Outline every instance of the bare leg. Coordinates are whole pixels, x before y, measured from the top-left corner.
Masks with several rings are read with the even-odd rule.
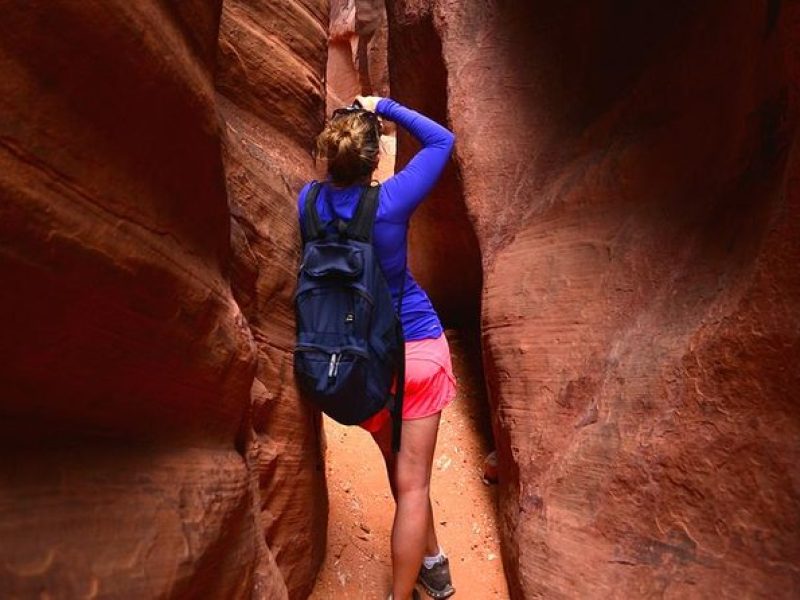
[[[429,525],[426,542],[425,553],[426,556],[436,556],[440,550],[435,530],[435,524],[432,506],[429,498],[428,506],[429,516]]]
[[[415,584],[428,540],[429,529],[433,527],[431,516],[429,492],[432,463],[440,417],[438,413],[425,418],[404,421],[401,448],[396,458],[395,479],[397,494],[397,503],[392,534],[393,583],[393,599],[398,600],[407,600],[410,596]]]
[[[396,455],[391,451],[391,425],[389,424],[372,435],[382,454],[386,467],[388,477],[393,498],[397,503],[397,493],[395,481]],[[429,498],[428,507],[429,514],[428,521],[428,529],[425,550],[425,556],[432,556],[437,555],[440,549],[435,530],[435,522],[433,514],[432,504]]]
[[[397,493],[395,479],[396,457],[391,448],[391,420],[382,429],[377,432],[371,434],[379,448],[383,457],[385,464],[391,491],[395,504],[397,501]]]

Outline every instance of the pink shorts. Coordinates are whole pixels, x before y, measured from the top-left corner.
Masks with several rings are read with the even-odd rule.
[[[456,380],[454,376],[449,346],[444,333],[438,338],[406,342],[406,373],[403,406],[403,420],[418,419],[438,413],[452,401],[456,393]],[[359,425],[371,433],[379,431],[390,418],[389,409],[384,409]]]

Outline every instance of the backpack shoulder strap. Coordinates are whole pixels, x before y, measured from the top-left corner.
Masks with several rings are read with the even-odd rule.
[[[347,234],[350,238],[370,243],[372,242],[373,228],[377,213],[379,202],[380,184],[373,186],[367,186],[362,193],[354,215],[347,227]]]
[[[304,206],[304,215],[302,231],[305,242],[319,237],[323,230],[321,221],[316,206],[316,202],[322,185],[317,181],[313,181],[306,195]]]

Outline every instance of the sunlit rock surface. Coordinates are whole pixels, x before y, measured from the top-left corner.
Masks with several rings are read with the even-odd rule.
[[[330,12],[331,18],[329,37],[329,57],[326,76],[327,90],[327,106],[331,109],[351,103],[354,97],[359,94],[385,96],[389,95],[388,77],[386,12],[383,0],[332,0]]]
[[[470,3],[398,0],[389,2],[391,88],[398,99],[449,121],[457,136],[456,161],[463,185],[432,201],[444,209],[461,193],[479,242],[483,268],[482,331],[499,451],[506,566],[514,598],[791,597],[798,592],[800,423],[798,419],[800,302],[799,160],[797,143],[799,6],[789,2]],[[427,264],[437,282],[461,276],[460,264],[431,252]]]

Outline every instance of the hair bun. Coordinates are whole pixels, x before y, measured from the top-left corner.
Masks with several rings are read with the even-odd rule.
[[[350,185],[371,174],[377,166],[379,151],[379,125],[377,119],[365,119],[361,112],[354,112],[331,119],[317,139],[317,156],[326,158],[328,165],[328,171],[336,185]]]

